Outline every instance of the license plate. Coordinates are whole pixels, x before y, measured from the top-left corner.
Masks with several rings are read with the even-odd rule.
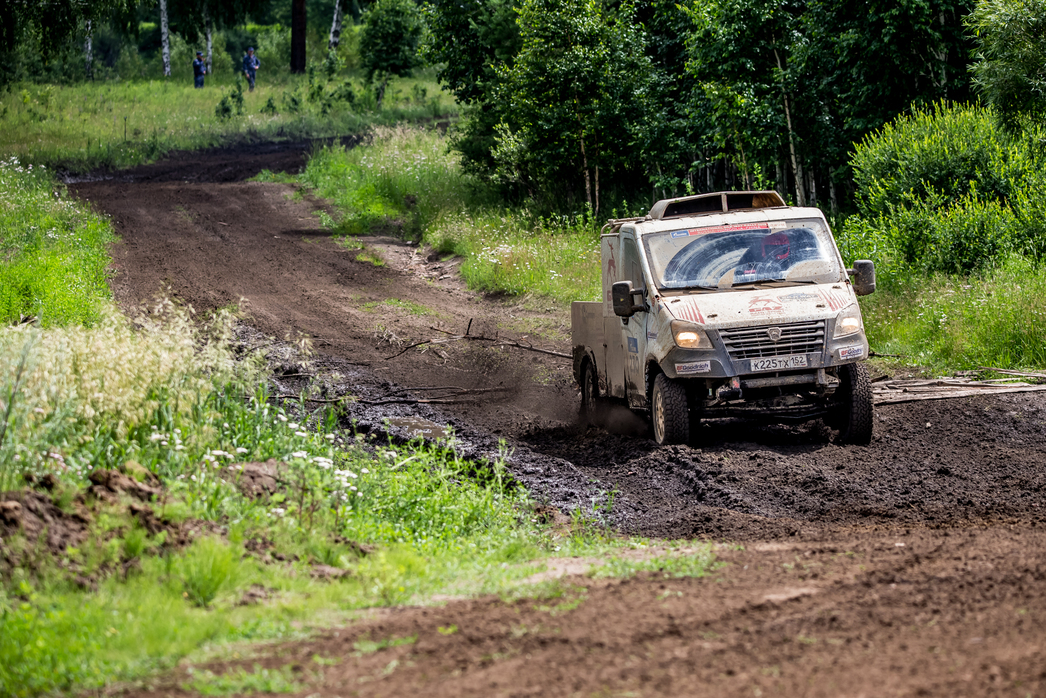
[[[776,371],[804,368],[808,366],[807,356],[804,354],[790,356],[755,359],[750,360],[750,370],[753,372]]]

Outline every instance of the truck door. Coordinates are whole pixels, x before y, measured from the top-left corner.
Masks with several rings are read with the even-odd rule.
[[[647,326],[650,315],[647,311],[639,311],[630,318],[622,318],[621,329],[622,333],[621,342],[625,350],[625,364],[624,379],[628,404],[633,408],[645,408],[647,403],[645,377],[645,364],[647,333]],[[634,237],[626,229],[621,236],[621,244],[622,280],[631,280],[634,290],[645,290],[645,285],[637,242]]]
[[[621,398],[626,397],[625,384],[625,358],[624,341],[622,337],[622,319],[614,313],[611,290],[613,283],[626,278],[622,270],[621,237],[617,232],[601,236],[601,251],[603,275],[603,313],[604,361],[600,377],[606,384],[600,387],[609,396]]]

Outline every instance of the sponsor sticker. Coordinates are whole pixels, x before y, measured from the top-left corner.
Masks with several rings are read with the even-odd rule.
[[[702,228],[674,231],[671,233],[671,237],[676,238],[701,235],[712,233],[723,232],[753,230],[765,230],[769,232],[768,224],[760,222],[761,223],[742,224],[706,227]]]
[[[648,331],[646,336],[648,340],[656,340],[658,336],[658,332],[650,332]]]
[[[627,337],[628,351],[631,353],[638,353],[638,342],[637,338],[633,337]]]
[[[840,359],[846,359],[859,358],[864,355],[864,348],[861,346],[857,346],[853,347],[845,347],[840,349],[839,352]]]
[[[711,369],[710,361],[697,361],[699,362],[677,363],[675,365],[676,373],[681,375],[686,374],[708,373]]]

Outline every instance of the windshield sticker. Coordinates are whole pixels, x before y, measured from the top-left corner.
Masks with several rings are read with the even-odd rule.
[[[672,238],[702,235],[713,233],[752,230],[769,230],[767,223],[740,224],[725,226],[706,227],[686,230],[674,231],[670,234]]]
[[[783,305],[776,297],[766,296],[760,296],[749,301],[749,307],[748,311],[752,313],[777,312],[783,310]]]
[[[637,338],[633,337],[627,337],[628,351],[631,353],[638,353],[638,343]]]
[[[677,374],[685,374],[708,373],[711,369],[710,361],[698,361],[700,362],[676,363],[675,368]]]
[[[658,332],[652,332],[648,331],[647,334],[647,339],[650,340],[656,340],[658,336]]]

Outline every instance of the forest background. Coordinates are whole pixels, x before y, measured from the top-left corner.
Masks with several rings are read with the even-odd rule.
[[[845,260],[874,259],[881,290],[861,303],[872,348],[909,372],[944,373],[982,367],[1046,368],[1043,115],[1046,111],[1046,0],[710,0],[622,2],[611,0],[386,0],[338,5],[331,0],[106,0],[91,3],[56,1],[0,4],[0,449],[0,492],[38,482],[57,511],[98,505],[84,545],[51,555],[17,532],[0,543],[0,694],[23,695],[97,687],[162,670],[207,643],[287,637],[321,614],[415,601],[435,593],[505,592],[555,554],[600,554],[643,543],[606,538],[597,509],[574,512],[575,535],[565,542],[529,515],[527,495],[507,482],[500,457],[478,469],[444,448],[366,444],[338,426],[336,413],[272,398],[263,365],[235,360],[229,311],[206,320],[163,302],[132,323],[116,310],[108,283],[112,224],[66,193],[57,174],[155,161],[170,151],[272,139],[360,137],[354,148],[318,144],[301,175],[264,174],[264,178],[288,179],[333,203],[324,225],[343,238],[390,225],[444,253],[463,255],[462,275],[472,288],[562,305],[599,295],[598,233],[604,218],[643,214],[655,199],[727,188],[776,188],[793,203],[820,206],[828,214]],[[164,504],[149,504],[161,520],[215,522],[227,532],[177,549],[141,527],[127,510],[83,499],[90,476],[115,470],[163,486]],[[219,463],[272,458],[288,463],[299,485],[280,499],[249,501],[216,473]],[[652,562],[650,568],[700,575],[710,556],[702,551]],[[294,569],[243,557],[252,536],[267,538]],[[235,600],[253,583],[277,590],[278,606],[239,608]],[[248,45],[263,61],[257,89],[247,93],[237,68]],[[305,568],[318,563],[354,572],[340,588],[310,578]],[[194,51],[205,51],[211,67],[204,90],[191,88]],[[378,546],[380,554],[360,556],[344,540]]]

